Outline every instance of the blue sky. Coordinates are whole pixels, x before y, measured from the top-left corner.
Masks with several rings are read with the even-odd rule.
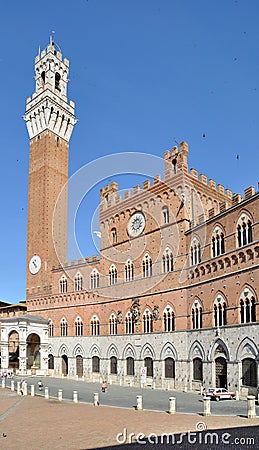
[[[54,39],[61,48],[63,55],[70,60],[71,66],[68,95],[76,104],[77,123],[70,144],[70,175],[93,159],[113,153],[129,151],[149,153],[159,156],[183,139],[189,143],[189,166],[237,192],[243,193],[244,188],[258,183],[259,119],[259,0],[79,0],[72,2],[58,0],[44,4],[29,0],[23,1],[1,2],[0,13],[1,20],[0,35],[1,110],[0,114],[1,132],[0,137],[1,159],[1,223],[0,300],[15,302],[25,299],[25,268],[27,212],[27,181],[29,150],[29,138],[22,117],[25,110],[25,99],[34,92],[33,65],[39,46],[43,48],[48,44],[50,32],[55,31]],[[89,218],[98,204],[99,185],[83,203],[78,215],[77,223],[78,237],[84,255],[96,253],[91,234]],[[122,188],[136,184],[135,179],[120,176],[118,180]]]

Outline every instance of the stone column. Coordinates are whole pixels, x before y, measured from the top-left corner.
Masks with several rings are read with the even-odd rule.
[[[14,391],[15,390],[14,385],[14,380],[11,380],[11,391]]]
[[[33,385],[31,385],[31,396],[34,396],[35,394],[35,386]]]

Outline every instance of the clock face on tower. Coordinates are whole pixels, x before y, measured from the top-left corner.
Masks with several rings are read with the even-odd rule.
[[[127,229],[129,236],[134,237],[139,236],[143,231],[144,230],[146,221],[145,216],[141,211],[134,213],[129,220],[128,224]]]
[[[29,265],[29,271],[34,275],[38,273],[41,267],[41,260],[39,256],[38,255],[34,255],[30,260]]]

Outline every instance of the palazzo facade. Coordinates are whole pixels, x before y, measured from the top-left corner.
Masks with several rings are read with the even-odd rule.
[[[89,380],[107,379],[111,383],[138,385],[142,366],[147,368],[147,386],[188,390],[199,389],[202,385],[224,387],[239,391],[244,397],[248,393],[257,393],[259,353],[258,332],[259,304],[258,299],[259,277],[259,194],[252,185],[246,189],[242,197],[188,166],[189,145],[185,142],[164,153],[164,172],[121,194],[115,180],[100,190],[99,222],[100,228],[100,254],[68,262],[66,254],[67,242],[67,216],[68,144],[75,124],[74,103],[67,100],[69,61],[64,58],[53,41],[35,59],[36,92],[27,100],[25,118],[30,138],[30,152],[27,251],[27,313],[22,324],[20,319],[2,319],[2,368],[9,369],[10,337],[15,331],[19,342],[19,368],[21,372],[83,377]],[[26,348],[26,341],[33,333],[33,337]]]

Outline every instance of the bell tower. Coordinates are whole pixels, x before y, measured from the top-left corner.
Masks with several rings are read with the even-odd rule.
[[[52,236],[53,215],[59,194],[68,181],[68,153],[69,141],[76,121],[74,114],[74,102],[68,102],[67,95],[67,88],[69,68],[69,59],[63,58],[60,50],[51,37],[49,45],[35,57],[35,92],[27,99],[25,119],[30,139],[30,152],[28,194],[27,254],[27,274],[26,278],[27,298],[31,297],[34,292],[51,292],[51,268],[66,260],[67,246],[67,196],[62,196],[62,205],[59,205],[58,222],[58,230],[55,234],[55,243]]]

